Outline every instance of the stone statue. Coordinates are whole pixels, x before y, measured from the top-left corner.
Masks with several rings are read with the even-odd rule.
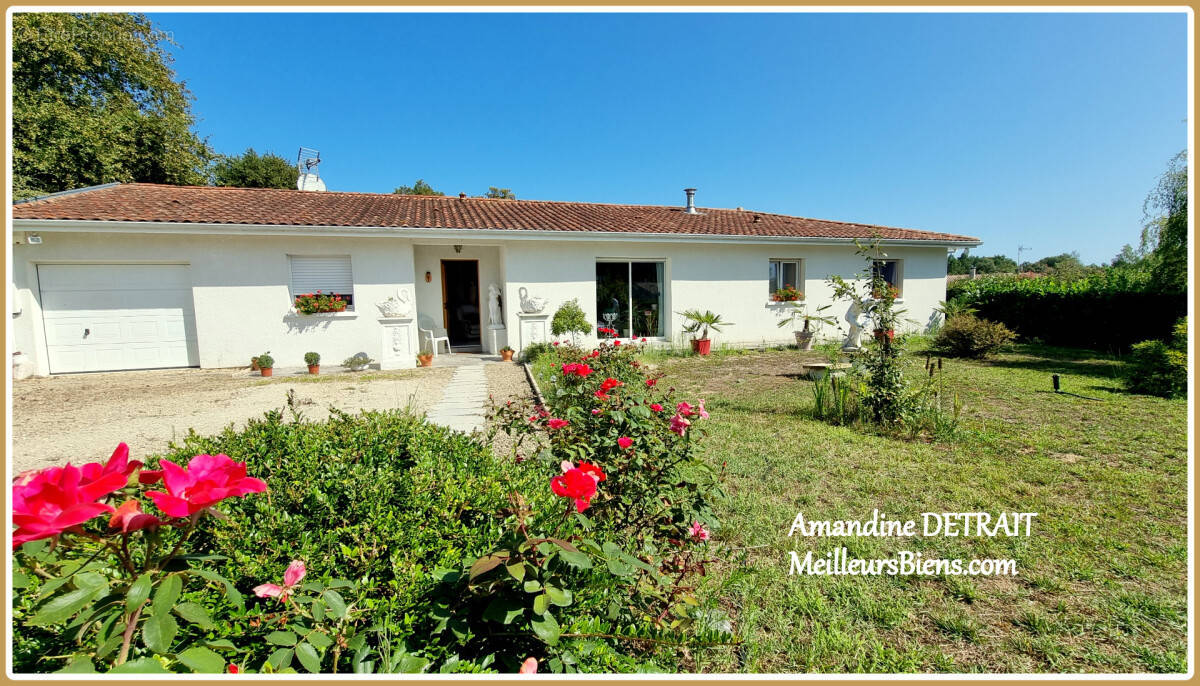
[[[503,327],[503,323],[500,300],[501,290],[497,284],[493,283],[489,285],[489,310],[490,324],[494,327]]]
[[[410,316],[412,312],[412,302],[410,294],[407,288],[400,288],[395,295],[388,298],[378,303],[377,306],[383,316],[390,318],[401,318]]]
[[[534,297],[529,297],[527,288],[523,286],[519,288],[520,304],[522,312],[529,314],[536,314],[543,311],[547,303],[546,298]]]
[[[867,314],[861,310],[856,302],[852,302],[845,318],[849,325],[849,331],[843,346],[843,350],[858,350],[861,346],[861,337],[864,329],[869,323]]]

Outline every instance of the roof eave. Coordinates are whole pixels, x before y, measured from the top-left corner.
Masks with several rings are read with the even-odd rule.
[[[574,241],[615,240],[630,242],[703,242],[707,243],[841,245],[853,244],[854,238],[704,234],[691,233],[588,231],[531,229],[477,229],[421,227],[347,226],[323,226],[133,221],[40,219],[17,218],[13,220],[13,230],[57,232],[154,233],[216,235],[285,235],[345,237],[361,236],[443,239],[565,240]],[[960,240],[945,239],[879,238],[880,245],[927,247],[966,248],[982,245],[982,240],[966,237]],[[870,240],[865,236],[856,240]]]

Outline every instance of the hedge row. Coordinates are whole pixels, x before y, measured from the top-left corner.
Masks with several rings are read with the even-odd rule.
[[[1128,292],[1043,293],[1016,290],[982,292],[967,300],[976,308],[980,317],[1005,324],[1024,339],[1039,339],[1046,344],[1126,352],[1134,343],[1150,339],[1169,338],[1175,321],[1186,315],[1187,303],[1185,294],[1171,294]]]

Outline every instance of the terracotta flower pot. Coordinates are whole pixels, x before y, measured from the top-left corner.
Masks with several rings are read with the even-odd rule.
[[[696,339],[692,340],[694,353],[695,352],[702,356],[706,356],[710,354],[711,348],[711,339]]]
[[[266,377],[271,377],[273,372],[273,368],[269,367],[264,368],[260,368],[261,376]]]
[[[430,355],[419,355],[418,358],[421,367],[432,367],[432,361],[433,357],[430,353]]]
[[[315,365],[308,365],[308,370],[309,374],[315,375],[319,374],[319,370],[320,368],[319,363]]]
[[[503,349],[500,353],[503,361],[509,362],[512,361],[514,351],[510,350],[504,351]]]

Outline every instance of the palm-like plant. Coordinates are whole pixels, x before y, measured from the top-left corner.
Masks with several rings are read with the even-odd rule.
[[[707,310],[702,312],[698,309],[690,309],[679,313],[687,322],[683,328],[686,333],[693,334],[702,330],[699,340],[708,340],[709,328],[718,332],[722,331],[722,326],[730,326],[734,324],[722,319],[720,315]]]
[[[803,327],[802,331],[806,332],[810,331],[811,322],[816,322],[826,324],[836,324],[836,318],[819,314],[826,310],[830,309],[831,305],[828,304],[815,308],[814,312],[810,314],[807,310],[807,304],[802,302],[791,302],[792,308],[777,325],[780,329],[799,321],[803,321]]]
[[[972,315],[976,313],[977,309],[965,301],[959,300],[951,300],[949,301],[941,301],[938,306],[934,308],[935,311],[943,314],[943,318],[948,321],[950,319],[957,316]]]

